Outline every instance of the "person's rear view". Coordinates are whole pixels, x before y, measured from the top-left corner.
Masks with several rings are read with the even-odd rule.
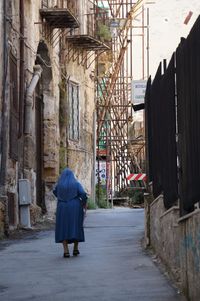
[[[65,168],[60,177],[53,191],[54,195],[56,196],[58,201],[57,205],[56,218],[55,239],[56,243],[63,243],[64,253],[64,258],[69,258],[70,256],[68,244],[74,243],[73,255],[76,256],[80,254],[78,247],[78,243],[85,241],[83,224],[84,214],[84,208],[86,208],[87,199],[87,195],[82,186],[77,180],[72,172],[69,168]]]

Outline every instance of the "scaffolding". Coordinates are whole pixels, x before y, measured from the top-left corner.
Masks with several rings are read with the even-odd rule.
[[[145,59],[149,60],[148,49],[148,9],[145,9],[146,0],[139,0],[135,1],[127,0],[88,0],[85,12],[79,0],[54,0],[56,1],[41,0],[42,33],[52,46],[56,47],[61,39],[65,57],[63,59],[66,63],[73,61],[83,66],[87,69],[95,62],[96,64],[96,100],[96,120],[97,128],[96,136],[97,140],[96,149],[96,173],[97,182],[99,187],[103,184],[106,189],[106,199],[112,198],[113,193],[127,188],[129,184],[127,178],[130,173],[144,172],[144,134],[143,132],[132,135],[134,118],[131,91],[132,80],[136,79],[133,61],[135,54],[135,46],[134,44],[136,36],[140,41],[141,47],[141,79],[148,77],[148,61],[145,65]],[[102,173],[103,168],[106,176],[103,180]],[[147,39],[145,42],[145,31]],[[147,50],[145,55],[145,45]],[[134,183],[136,187],[139,183]]]
[[[98,186],[102,185],[102,181],[101,174],[103,165],[106,172],[106,176],[104,184],[106,188],[106,196],[107,202],[113,198],[113,194],[126,189],[129,185],[127,177],[130,173],[145,172],[144,152],[145,148],[144,137],[144,132],[141,128],[141,132],[137,137],[129,133],[134,120],[133,111],[133,106],[131,96],[131,84],[134,77],[134,68],[133,64],[134,48],[134,36],[140,36],[141,40],[141,55],[142,65],[141,76],[144,80],[148,75],[148,61],[149,57],[148,36],[148,9],[144,8],[145,1],[141,0],[137,1],[123,0],[109,0],[107,1],[96,1],[96,7],[107,11],[108,21],[112,37],[111,51],[96,58],[97,70],[96,78],[97,84],[96,101],[97,123],[96,174]],[[145,55],[145,45],[147,50]],[[138,187],[138,182],[134,184]]]

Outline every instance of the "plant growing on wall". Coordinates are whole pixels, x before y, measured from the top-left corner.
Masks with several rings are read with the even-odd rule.
[[[106,200],[106,188],[104,186],[96,184],[96,196],[97,204],[99,208],[107,208],[109,207]]]
[[[102,23],[99,23],[97,27],[98,28],[97,31],[97,35],[101,41],[110,41],[112,37],[111,34],[110,30],[108,26]]]
[[[90,209],[88,210],[93,209],[97,209],[97,207],[93,200],[90,198],[88,198],[87,203],[87,209]]]

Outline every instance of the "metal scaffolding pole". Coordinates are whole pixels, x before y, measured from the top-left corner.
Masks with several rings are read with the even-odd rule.
[[[134,2],[127,0],[110,0],[106,1],[96,1],[98,5],[106,10],[108,16],[108,20],[112,33],[111,50],[108,56],[108,60],[105,64],[109,65],[103,74],[98,74],[97,79],[97,83],[99,90],[97,105],[97,151],[98,169],[100,164],[99,160],[105,160],[107,172],[106,179],[106,189],[107,187],[106,198],[108,204],[109,194],[112,200],[112,192],[117,189],[119,191],[125,189],[128,184],[126,178],[132,169],[137,171],[141,170],[140,164],[144,158],[144,143],[139,145],[138,141],[130,140],[128,136],[128,124],[129,118],[133,116],[133,111],[131,99],[131,83],[134,78],[133,62],[134,48],[133,40],[135,35],[134,30],[141,28],[142,46],[142,78],[145,78],[145,29],[149,30],[145,23],[145,15],[146,11],[144,5],[145,1],[139,0]],[[106,148],[105,156],[100,157],[100,142],[105,142]],[[134,21],[139,15],[141,19],[141,26],[134,26]],[[101,61],[101,54],[98,58],[98,65]],[[148,72],[148,63],[146,68]],[[147,55],[148,60],[148,50]]]

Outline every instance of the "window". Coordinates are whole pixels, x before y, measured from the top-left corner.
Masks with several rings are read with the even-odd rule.
[[[69,139],[74,140],[78,140],[79,138],[79,85],[75,83],[70,81],[69,84],[68,90],[69,108]]]
[[[19,159],[18,158],[18,139],[19,119],[19,113],[18,92],[18,85],[17,62],[16,58],[11,54],[10,55],[10,130],[9,135],[10,139],[9,144],[10,142],[10,157],[15,160]]]

